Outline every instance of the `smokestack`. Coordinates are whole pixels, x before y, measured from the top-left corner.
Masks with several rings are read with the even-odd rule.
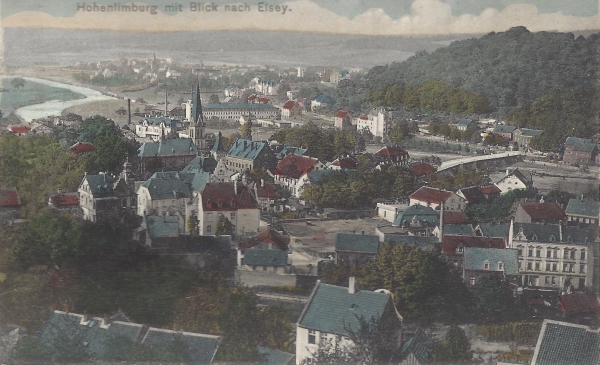
[[[445,202],[443,201],[441,202],[440,211],[440,218],[439,222],[440,226],[439,233],[438,242],[442,244],[444,232],[443,226],[444,224],[444,216]]]
[[[168,104],[168,89],[166,83],[165,86],[165,117],[169,116],[168,115],[168,110],[167,112]]]
[[[355,277],[354,278],[353,276],[349,278],[349,283],[348,292],[349,294],[353,294],[356,292],[356,288]]]
[[[127,99],[128,109],[128,125],[131,124],[131,99],[129,98]]]

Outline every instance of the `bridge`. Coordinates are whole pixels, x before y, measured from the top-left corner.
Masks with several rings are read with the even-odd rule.
[[[451,160],[442,162],[437,171],[440,172],[447,172],[462,166],[466,168],[474,167],[491,164],[495,165],[498,162],[513,163],[521,159],[525,152],[517,151],[509,151],[501,153],[488,155],[475,156]]]

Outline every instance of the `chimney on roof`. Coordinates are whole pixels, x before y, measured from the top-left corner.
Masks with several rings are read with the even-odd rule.
[[[238,186],[237,186],[238,184],[236,180],[233,184],[234,186],[234,193],[236,197],[238,194]]]
[[[349,279],[349,283],[348,292],[350,294],[355,294],[356,290],[356,281],[355,277],[351,276]]]
[[[444,221],[444,213],[445,203],[443,200],[441,203],[440,209],[441,207],[440,211],[439,228],[440,226],[439,233],[438,242],[441,243],[442,243],[444,231],[443,229]]]

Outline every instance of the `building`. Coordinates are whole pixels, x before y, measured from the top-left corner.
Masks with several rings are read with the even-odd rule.
[[[281,110],[270,104],[256,103],[208,103],[204,105],[203,113],[205,120],[213,119],[237,121],[242,117],[246,117],[250,116],[254,119],[281,119]]]
[[[262,169],[266,170],[273,171],[277,165],[277,159],[269,146],[267,142],[260,142],[239,138],[231,145],[227,153],[226,162],[228,169],[233,173],[237,172],[241,173],[252,170],[258,170]]]
[[[330,75],[330,83],[336,84],[340,82],[342,80],[348,79],[350,75],[349,71],[347,70],[340,70],[338,71],[333,71]]]
[[[416,204],[432,208],[436,210],[444,203],[444,209],[452,211],[461,211],[465,209],[466,205],[465,200],[455,193],[445,190],[432,188],[424,186],[419,189],[409,196],[411,206]]]
[[[565,210],[565,213],[567,217],[567,221],[571,224],[581,224],[598,225],[598,219],[600,215],[600,203],[596,201],[590,200],[584,200],[572,198],[569,201]]]
[[[412,175],[418,179],[426,178],[428,176],[436,172],[437,168],[434,166],[430,164],[423,162],[417,162],[419,163],[414,163],[409,165],[408,168]]]
[[[531,174],[526,175],[518,169],[515,169],[511,171],[508,168],[506,171],[506,175],[502,178],[495,184],[501,192],[503,194],[515,190],[525,190],[533,188],[533,182]]]
[[[374,137],[386,138],[388,133],[389,128],[390,120],[389,112],[385,109],[381,108],[374,108],[364,119],[363,116],[359,117],[356,121],[356,127],[358,131],[367,129]]]
[[[405,166],[408,164],[409,156],[408,152],[400,147],[394,146],[384,146],[379,150],[375,153],[375,157],[378,161],[378,166]]]
[[[457,195],[463,198],[467,204],[479,204],[486,203],[492,200],[496,197],[500,195],[500,190],[497,186],[493,185],[488,185],[486,186],[476,186],[464,188],[457,191]]]
[[[241,98],[244,92],[244,90],[240,88],[235,84],[227,84],[225,88],[224,89],[224,96],[226,97],[237,98]]]
[[[311,111],[315,112],[315,109],[333,104],[333,100],[325,95],[321,94],[311,100]]]
[[[80,211],[79,206],[79,196],[78,192],[72,192],[64,193],[60,192],[54,193],[50,193],[48,201],[48,206],[52,207],[56,209],[70,212],[76,214]]]
[[[506,243],[503,238],[493,237],[480,237],[474,236],[452,235],[443,233],[442,244],[442,253],[441,257],[447,262],[455,267],[460,268],[461,272],[464,268],[463,264],[464,262],[464,251],[466,247],[472,247],[494,249],[502,249],[506,248]]]
[[[519,270],[518,253],[516,249],[483,248],[477,247],[464,247],[464,254],[463,277],[464,282],[470,286],[478,285],[482,279],[490,277],[498,277],[510,281],[514,278],[519,276]]]
[[[574,137],[568,137],[564,144],[563,162],[570,164],[588,165],[594,163],[597,152],[597,145],[591,139]]]
[[[595,227],[587,227],[583,228],[553,224],[521,223],[512,223],[513,226],[509,235],[509,248],[517,248],[519,256],[519,269],[522,277],[521,286],[526,287],[533,287],[558,290],[569,287],[578,290],[592,287],[594,271],[594,250],[597,233]]]
[[[528,148],[530,143],[532,139],[541,135],[542,131],[540,130],[531,129],[523,128],[519,128],[513,132],[513,137],[516,144],[520,147],[524,148]]]
[[[118,338],[122,346],[134,345],[150,347],[168,348],[174,346],[185,346],[186,353],[194,364],[203,364],[208,365],[212,363],[221,339],[217,336],[180,331],[161,329],[131,322],[124,314],[118,313],[112,316],[102,318],[73,313],[68,313],[54,310],[50,315],[39,333],[38,340],[40,345],[51,348],[65,347],[65,342],[75,342],[84,348],[86,352],[90,354],[92,359],[101,360],[107,355],[108,343],[111,339]]]
[[[278,198],[278,193],[276,187],[272,184],[268,183],[263,180],[255,181],[248,184],[249,189],[250,189],[258,203],[260,207],[263,211],[271,212],[277,210],[275,205]]]
[[[192,180],[195,174],[172,171],[166,172],[156,172],[146,181],[142,183],[137,192],[137,214],[142,217],[148,215],[171,215],[177,212],[182,216],[186,216],[186,205],[188,201],[192,196]]]
[[[295,154],[293,155],[303,156],[307,155],[307,149],[292,146],[288,145],[280,145],[275,147],[274,146],[274,151],[278,160],[281,160],[289,154]]]
[[[135,127],[135,132],[138,137],[143,138],[150,138],[156,142],[171,134],[183,129],[183,124],[181,121],[163,117],[146,117],[148,118],[141,119]]]
[[[375,235],[353,234],[337,233],[335,241],[335,263],[349,265],[363,264],[376,259],[379,246],[379,238]]]
[[[392,202],[388,203],[377,203],[377,216],[384,219],[392,224],[399,212],[404,210],[404,209],[408,208],[408,204],[404,203],[397,203]]]
[[[193,200],[188,210],[187,216],[196,215],[198,219],[199,235],[211,235],[216,233],[219,217],[223,217],[230,221],[235,236],[244,237],[248,233],[253,233],[258,231],[260,216],[260,211],[258,203],[248,188],[240,183],[237,182],[233,183],[208,183],[197,199]],[[197,208],[193,205],[197,204]]]
[[[279,162],[273,174],[274,176],[274,183],[290,192],[291,195],[297,198],[301,197],[303,189],[308,182],[307,179],[307,174],[313,171],[323,170],[327,167],[321,162],[315,158],[300,156],[293,154],[289,154]]]
[[[299,103],[294,100],[288,100],[283,106],[281,112],[281,117],[284,118],[292,118],[301,116],[302,112],[302,108],[300,107]]]
[[[110,174],[102,172],[94,175],[85,175],[80,184],[78,190],[80,206],[82,210],[83,219],[93,222],[99,222],[114,219],[118,219],[119,213],[121,209],[119,198],[114,194],[114,179]]]
[[[515,214],[514,219],[516,223],[553,223],[555,224],[567,222],[567,216],[560,206],[555,203],[522,203],[518,205]]]
[[[460,131],[465,131],[470,128],[474,128],[476,125],[476,124],[473,120],[465,118],[462,119],[461,119],[455,124],[455,128]]]
[[[333,170],[353,170],[357,169],[358,165],[358,163],[356,159],[352,157],[348,156],[343,156],[335,159],[335,160],[328,164],[328,167]]]
[[[0,208],[16,208],[20,207],[21,203],[20,197],[16,188],[12,187],[4,187],[0,186]]]
[[[157,171],[179,171],[191,161],[198,156],[198,149],[193,139],[189,138],[183,139],[168,139],[155,142],[144,143],[138,150],[139,165],[141,174],[146,177]],[[200,143],[201,147],[204,144]]]
[[[315,353],[329,340],[336,341],[336,345],[349,347],[354,345],[349,337],[349,330],[358,331],[360,327],[359,318],[364,318],[367,322],[386,323],[392,328],[400,329],[402,319],[395,309],[391,295],[386,291],[377,291],[357,290],[353,276],[348,288],[325,284],[318,281],[296,325],[296,365],[302,364],[308,359],[313,358]],[[396,336],[400,341],[399,332],[390,334],[390,336]]]
[[[78,142],[69,147],[70,151],[76,154],[80,154],[94,151],[95,149],[93,145],[93,144],[86,142]]]
[[[516,128],[516,127],[509,125],[498,124],[493,130],[493,133],[501,135],[503,137],[509,141],[513,141],[513,133],[515,132]]]
[[[278,274],[285,274],[290,272],[291,263],[288,259],[288,253],[290,241],[290,237],[282,235],[269,226],[266,230],[250,238],[245,239],[239,244],[237,252],[237,262],[239,267],[254,271],[272,272]]]
[[[335,129],[348,130],[353,128],[352,121],[352,116],[350,112],[346,110],[340,110],[335,114],[334,119],[334,125]]]
[[[549,365],[566,364],[596,365],[600,363],[600,328],[594,329],[587,326],[545,319],[543,323],[538,338],[531,363],[533,365]]]
[[[431,230],[439,224],[439,211],[435,211],[433,208],[418,204],[414,204],[401,211],[399,211],[393,223],[394,226],[402,227],[406,228],[410,227],[417,228],[428,228]]]
[[[406,365],[425,365],[431,363],[431,353],[435,344],[424,331],[419,326],[414,333],[407,333],[403,331],[403,342],[401,347],[397,353],[396,352],[390,361],[391,364]]]

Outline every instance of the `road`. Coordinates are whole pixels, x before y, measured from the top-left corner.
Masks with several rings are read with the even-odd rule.
[[[482,155],[456,159],[442,162],[438,169],[438,172],[446,170],[457,166],[463,164],[470,163],[478,161],[486,161],[514,156],[524,155],[524,153],[520,151],[510,151],[507,152],[489,155]]]

